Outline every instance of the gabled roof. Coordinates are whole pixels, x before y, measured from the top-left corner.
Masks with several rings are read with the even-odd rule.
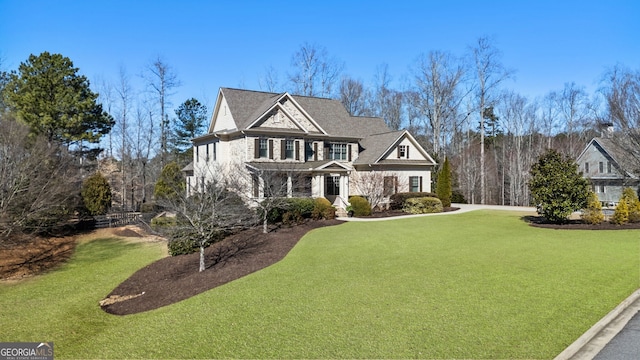
[[[354,165],[375,164],[390,164],[407,165],[411,164],[430,165],[435,165],[436,163],[418,142],[411,135],[407,130],[396,131],[374,134],[370,135],[361,140],[360,144],[364,150],[360,152],[359,157],[354,161]],[[409,159],[384,159],[384,157],[398,145],[405,138],[409,140],[420,153],[424,156],[425,160]]]
[[[272,109],[276,108],[281,100],[285,98],[291,99],[300,109],[305,116],[309,116],[309,120],[316,125],[326,134],[333,137],[354,138],[360,139],[372,134],[390,131],[382,118],[372,117],[354,117],[349,114],[340,101],[332,99],[294,95],[286,93],[274,93],[228,88],[221,88],[219,94],[225,98],[238,130],[247,130]]]
[[[613,164],[628,176],[636,179],[640,173],[639,165],[640,163],[640,153],[635,154],[628,150],[632,148],[624,145],[624,140],[619,138],[614,139],[609,137],[597,137],[592,139],[578,157],[578,161],[582,158],[586,151],[593,146],[599,149],[616,164]]]

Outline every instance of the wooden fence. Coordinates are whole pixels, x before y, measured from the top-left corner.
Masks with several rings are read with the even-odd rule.
[[[111,213],[104,215],[95,216],[95,228],[103,228],[125,226],[125,225],[136,224],[142,219],[142,213],[138,212],[119,212],[115,213]]]

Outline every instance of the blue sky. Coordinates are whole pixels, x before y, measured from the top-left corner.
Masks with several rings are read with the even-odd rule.
[[[597,88],[597,81],[607,67],[620,63],[640,70],[640,0],[579,1],[544,0],[532,1],[331,1],[160,1],[0,0],[0,56],[3,70],[15,69],[32,54],[48,51],[66,56],[95,84],[98,79],[117,80],[120,67],[124,67],[135,83],[143,67],[159,56],[174,69],[181,83],[172,99],[174,107],[194,96],[212,108],[219,87],[240,87],[259,90],[258,80],[269,66],[277,70],[282,82],[290,68],[291,55],[305,42],[325,47],[330,55],[344,62],[346,73],[367,83],[371,82],[377,67],[385,63],[397,86],[409,74],[408,68],[420,54],[435,50],[449,51],[460,56],[481,36],[490,36],[503,55],[502,62],[506,67],[516,70],[515,80],[504,85],[529,97],[541,96],[552,90],[560,90],[566,82],[575,82],[592,92]]]

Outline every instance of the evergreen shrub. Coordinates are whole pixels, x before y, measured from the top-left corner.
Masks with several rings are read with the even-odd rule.
[[[420,198],[410,198],[406,200],[402,210],[407,213],[414,214],[439,213],[443,211],[443,206],[441,201],[436,197],[422,197]]]

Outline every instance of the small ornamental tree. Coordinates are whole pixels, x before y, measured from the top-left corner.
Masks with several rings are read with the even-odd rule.
[[[602,211],[602,207],[600,202],[596,194],[592,191],[590,191],[588,200],[587,205],[581,217],[584,222],[594,225],[602,223],[604,220],[604,215]]]
[[[562,155],[554,150],[550,149],[544,153],[532,167],[530,171],[531,178],[529,185],[533,200],[538,207],[539,214],[545,217],[549,222],[556,223],[566,222],[571,213],[585,207],[590,189],[588,181],[578,173],[578,166],[575,161]]]
[[[436,193],[441,201],[443,207],[447,207],[451,206],[452,192],[451,179],[451,175],[450,166],[448,158],[446,158],[438,174],[437,182],[436,187]]]
[[[627,203],[624,201],[620,201],[616,207],[613,215],[610,221],[612,223],[620,225],[628,223],[629,219],[629,209]]]
[[[111,189],[108,181],[101,173],[97,172],[84,181],[81,193],[84,204],[91,215],[104,215],[109,209],[111,207],[112,197]]]
[[[623,189],[622,195],[619,202],[625,202],[627,206],[628,210],[628,221],[633,223],[640,222],[640,202],[636,193],[633,189],[627,187]]]

